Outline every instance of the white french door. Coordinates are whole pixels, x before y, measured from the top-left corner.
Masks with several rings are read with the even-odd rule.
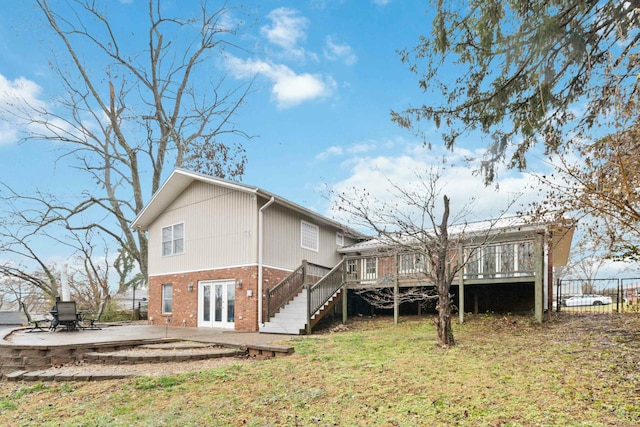
[[[234,328],[235,306],[235,280],[227,280],[225,281],[202,281],[198,283],[198,327],[213,327]]]

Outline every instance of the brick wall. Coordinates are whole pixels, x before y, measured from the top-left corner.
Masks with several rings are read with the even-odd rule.
[[[206,280],[235,280],[237,284],[235,290],[235,330],[242,331],[258,331],[258,325],[257,309],[258,303],[257,294],[258,288],[257,284],[258,272],[257,266],[243,267],[184,273],[149,277],[149,305],[148,318],[150,324],[165,325],[170,321],[173,326],[197,327],[198,282]],[[263,268],[263,281],[264,291],[275,285],[289,274],[289,272],[275,269]],[[171,284],[173,292],[172,297],[172,314],[162,314],[161,310],[162,300],[162,284]],[[194,286],[193,290],[189,290],[190,285]]]

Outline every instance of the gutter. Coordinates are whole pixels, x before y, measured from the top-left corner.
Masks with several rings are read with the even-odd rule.
[[[264,326],[263,317],[263,269],[263,211],[267,209],[272,204],[275,202],[275,197],[272,195],[269,201],[259,209],[258,228],[258,317],[258,326]]]

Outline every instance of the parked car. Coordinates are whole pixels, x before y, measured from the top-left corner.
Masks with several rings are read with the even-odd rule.
[[[599,295],[593,294],[582,294],[580,295],[575,295],[563,301],[563,305],[567,307],[578,306],[592,306],[605,305],[612,304],[612,298],[608,296]]]

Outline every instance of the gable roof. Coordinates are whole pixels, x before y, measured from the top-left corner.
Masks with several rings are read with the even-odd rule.
[[[273,198],[275,203],[311,218],[318,223],[336,228],[355,238],[365,238],[365,235],[342,224],[288,200],[257,187],[210,176],[195,172],[177,168],[169,176],[132,223],[131,228],[135,230],[148,230],[150,226],[155,220],[188,186],[197,181],[255,195],[268,199]]]

